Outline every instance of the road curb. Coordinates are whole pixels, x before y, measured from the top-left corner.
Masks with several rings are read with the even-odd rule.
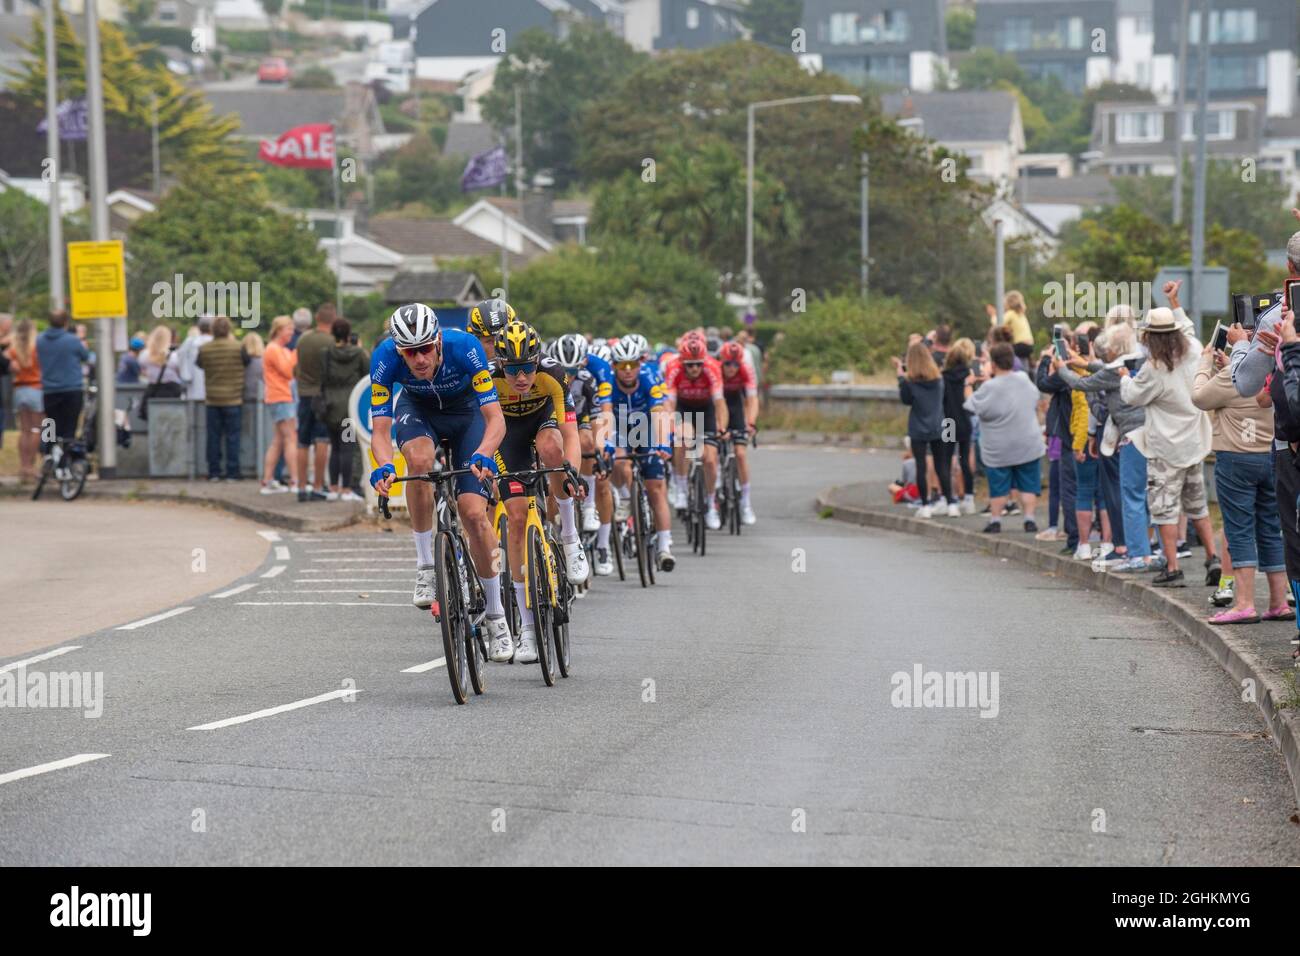
[[[1210,655],[1240,688],[1242,680],[1254,680],[1257,707],[1287,767],[1296,800],[1300,804],[1300,721],[1281,704],[1288,696],[1286,687],[1268,669],[1253,650],[1233,638],[1231,629],[1214,627],[1160,591],[1131,578],[1093,572],[1090,566],[1014,540],[1008,535],[988,535],[933,521],[926,521],[897,513],[836,503],[837,486],[819,492],[816,507],[823,516],[854,524],[907,533],[960,545],[1050,571],[1065,580],[1122,597],[1167,620]]]
[[[303,533],[336,531],[350,526],[364,519],[364,511],[328,518],[292,515],[219,498],[202,498],[183,493],[154,491],[146,488],[134,488],[127,490],[107,489],[88,482],[81,496],[98,500],[131,502],[146,501],[159,501],[199,506],[221,510],[279,529]],[[30,498],[31,488],[15,487],[0,488],[0,497],[17,498]],[[53,497],[58,498],[57,488],[53,490]]]

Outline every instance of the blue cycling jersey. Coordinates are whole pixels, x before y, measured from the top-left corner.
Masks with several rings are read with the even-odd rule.
[[[420,380],[413,375],[391,339],[387,339],[374,349],[371,365],[371,417],[393,417],[393,389],[396,384],[413,399],[423,400],[436,399],[440,409],[458,410],[491,404],[499,400],[492,381],[490,367],[483,347],[472,335],[456,329],[442,329],[443,360],[432,380]]]
[[[655,441],[649,413],[664,406],[666,401],[666,389],[662,383],[655,383],[644,366],[639,374],[636,389],[628,393],[616,381],[612,388],[612,403],[614,407],[616,444],[622,447],[647,447],[653,445]]]
[[[590,372],[596,380],[596,401],[598,405],[607,406],[611,403],[614,384],[614,374],[611,364],[594,353],[588,353],[585,368]]]

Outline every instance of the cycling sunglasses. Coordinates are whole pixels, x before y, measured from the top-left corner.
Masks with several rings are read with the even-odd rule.
[[[615,368],[622,371],[630,371],[640,369],[641,362],[637,361],[622,361],[613,363]]]
[[[431,342],[424,345],[408,348],[399,348],[398,351],[406,355],[421,355],[428,354],[436,349],[439,343],[435,342]]]
[[[505,374],[510,377],[530,374],[536,371],[537,365],[534,361],[525,363],[507,364],[504,367]]]
[[[724,361],[722,364],[724,368],[729,367],[733,368],[737,368],[740,366],[740,362],[736,361]]]
[[[682,361],[682,366],[687,369],[699,369],[704,366],[704,362],[692,360],[693,361]]]

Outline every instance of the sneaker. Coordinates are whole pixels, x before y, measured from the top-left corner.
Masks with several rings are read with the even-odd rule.
[[[975,500],[973,496],[967,495],[963,500],[961,504],[961,510],[964,515],[972,515],[976,513]]]
[[[1090,545],[1081,542],[1074,551],[1074,558],[1077,560],[1092,560],[1094,556]],[[1105,557],[1099,553],[1097,557]]]
[[[1205,586],[1218,587],[1222,576],[1222,567],[1220,558],[1216,555],[1205,560],[1206,573]]]
[[[1053,541],[1060,540],[1063,536],[1057,527],[1050,527],[1036,534],[1036,540],[1045,541]]]
[[[598,548],[595,551],[595,566],[594,571],[597,576],[607,576],[613,573],[614,567],[610,557],[608,549]]]
[[[1036,523],[1033,519],[1028,519],[1024,521],[1023,526],[1025,533],[1035,533],[1038,531],[1038,527]]]
[[[273,495],[285,491],[284,487],[276,487],[272,484],[263,484],[258,492],[262,495]]]
[[[207,480],[210,483],[217,483],[222,480],[220,476],[209,476]]]
[[[1185,587],[1186,585],[1184,574],[1182,570],[1170,571],[1167,568],[1159,573],[1151,582],[1152,587],[1167,588],[1172,588]]]
[[[1230,607],[1235,601],[1235,588],[1233,582],[1221,583],[1221,584],[1211,596],[1207,600],[1212,606],[1219,607]]]
[[[1021,514],[1021,507],[1016,501],[1010,501],[1003,507],[1002,516],[1013,516]]]
[[[1096,571],[1114,573],[1140,573],[1148,569],[1146,563],[1141,557],[1118,556],[1118,557],[1095,559],[1092,568]]]
[[[1001,529],[1000,521],[996,520],[990,520],[983,529],[983,533],[990,534],[995,534],[1000,533]]]
[[[979,513],[979,514],[983,516],[987,516],[991,515],[991,505],[987,504]]]
[[[582,509],[582,525],[581,530],[584,532],[594,532],[599,530],[600,524],[600,520],[596,508],[594,507]]]
[[[521,629],[518,647],[514,653],[514,662],[522,664],[528,664],[535,663],[538,659],[538,655],[534,631],[529,620],[526,620]]]
[[[515,653],[514,643],[511,637],[506,619],[502,616],[493,618],[485,618],[484,623],[490,632],[489,639],[489,658],[494,662],[502,663],[510,661]]]
[[[431,566],[417,568],[417,579],[412,602],[415,607],[423,609],[431,609],[434,599],[435,568]]]
[[[590,569],[586,553],[580,541],[575,541],[563,545],[566,562],[566,576],[570,584],[578,585],[586,581],[590,573]]]
[[[719,530],[721,526],[720,517],[715,506],[712,506],[706,511],[705,520],[706,527],[710,530]]]
[[[1103,557],[1109,557],[1115,550],[1113,543],[1109,542],[1100,542],[1096,555]]]
[[[917,517],[921,519],[931,519],[933,515],[933,509],[928,505],[922,505],[917,512]]]
[[[332,491],[331,491],[324,493],[325,500],[332,502],[336,501],[340,499],[340,494]]]
[[[675,560],[666,546],[658,551],[656,558],[656,569],[665,572],[671,572],[675,566]]]
[[[360,502],[364,500],[362,497],[351,490],[348,490],[338,497],[340,501],[351,502]]]
[[[1191,557],[1191,549],[1186,541],[1179,541],[1176,545],[1176,556],[1181,559]]]
[[[748,526],[754,525],[757,519],[751,505],[747,502],[742,502],[741,507],[741,519],[742,523]],[[956,513],[954,511],[955,506],[950,506],[949,511],[950,516]]]
[[[630,515],[631,507],[631,497],[625,498],[615,494],[615,520],[618,522],[626,521]]]

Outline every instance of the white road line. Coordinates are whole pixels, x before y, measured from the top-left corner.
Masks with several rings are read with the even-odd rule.
[[[306,574],[322,574],[345,573],[368,572],[380,573],[402,570],[400,566],[396,567],[351,567],[322,569],[306,568],[297,569],[295,573]]]
[[[344,578],[340,579],[332,578],[325,579],[319,578],[296,579],[289,583],[299,584],[340,583],[354,583],[360,585],[374,585],[410,583],[401,579],[387,579],[380,581],[368,578]]]
[[[288,546],[282,545],[278,545],[275,549],[275,560],[280,561],[286,561],[290,560],[290,551]]]
[[[188,728],[190,730],[215,730],[283,713],[362,692],[358,690],[341,689],[314,697],[275,707],[270,708],[239,716]]]
[[[210,598],[220,599],[229,597],[249,590],[257,587],[256,583],[246,583],[224,591],[211,595]]]
[[[277,542],[281,540],[279,533],[275,531],[265,530],[260,530],[256,533],[269,542]]]
[[[402,589],[383,589],[361,588],[333,589],[280,589],[264,592],[264,596],[279,594],[354,594],[360,591],[370,594],[404,594],[410,591],[410,587]]]
[[[441,666],[445,666],[445,657],[404,669],[400,673],[406,673],[415,674],[427,672]]]
[[[192,610],[193,606],[182,606],[147,618],[118,627],[117,630],[131,630],[164,620]]]
[[[89,762],[110,756],[109,754],[95,753],[86,753],[62,759],[0,775],[0,785]]]
[[[358,554],[354,552],[350,557],[342,558],[312,558],[311,560],[315,562],[328,563],[340,563],[353,562],[363,560],[371,560],[385,562],[402,561],[409,560],[410,555],[406,554],[402,556],[386,557],[376,557],[369,554]]]
[[[37,662],[68,653],[81,648],[80,644],[61,648],[8,664],[0,667],[0,673],[4,673],[10,671],[20,668],[28,664]]]
[[[319,601],[244,601],[237,604],[251,606],[302,606],[306,605],[341,606],[411,607],[410,602],[396,603],[389,603],[369,601],[343,602]]]
[[[374,548],[368,547],[313,549],[304,549],[309,554],[320,554],[337,553],[346,554],[356,557],[366,554],[392,552],[409,552],[411,548],[407,546]]]
[[[286,570],[287,566],[282,564],[273,566],[260,576],[265,579],[269,578],[273,578],[283,573]]]

